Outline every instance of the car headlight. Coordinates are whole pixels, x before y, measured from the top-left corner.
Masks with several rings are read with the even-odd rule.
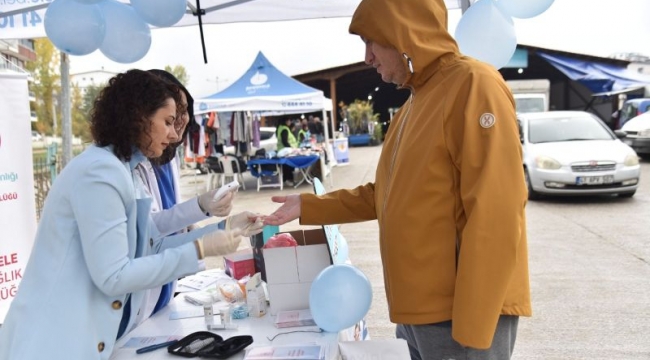
[[[640,137],[650,137],[650,129],[646,129],[639,131],[637,136]]]
[[[552,158],[544,156],[540,156],[535,159],[535,161],[537,168],[541,169],[552,170],[556,170],[561,168],[561,164],[556,160]]]
[[[639,165],[639,159],[637,155],[638,154],[631,154],[627,156],[626,157],[624,161],[624,166],[630,167],[628,166],[635,166]]]

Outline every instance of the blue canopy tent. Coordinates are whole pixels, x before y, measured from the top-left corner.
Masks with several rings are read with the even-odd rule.
[[[200,99],[195,102],[195,114],[217,111],[251,111],[274,112],[281,114],[286,114],[310,112],[325,110],[331,111],[331,101],[324,96],[322,91],[308,86],[286,75],[277,69],[260,51],[248,70],[237,80],[224,90]]]
[[[308,86],[288,76],[277,69],[260,51],[249,68],[241,77],[228,87],[221,91],[195,101],[194,114],[201,114],[209,112],[258,111],[265,115],[275,115],[292,114],[322,111],[323,121],[327,122],[327,111],[332,111],[332,101],[325,97],[322,91]],[[324,126],[325,143],[329,144],[329,133],[328,126]],[[329,148],[326,148],[330,159],[334,159]],[[330,182],[334,181],[330,174]]]
[[[328,119],[326,111],[332,111],[332,101],[325,97],[322,91],[308,86],[279,71],[260,51],[247,71],[237,80],[224,90],[195,101],[194,114],[201,114],[209,112],[232,111],[257,111],[267,115],[277,115],[302,113],[322,111],[324,123]],[[329,144],[329,134],[328,127],[324,125],[325,139]]]
[[[579,82],[591,90],[595,96],[604,93],[622,91],[650,85],[650,76],[637,73],[626,68],[609,64],[577,59],[559,55],[553,55],[538,51],[538,55],[547,61],[552,65],[571,79]]]

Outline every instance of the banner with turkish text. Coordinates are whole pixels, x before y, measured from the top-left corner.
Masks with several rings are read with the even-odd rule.
[[[16,293],[31,251],[36,229],[36,220],[30,113],[27,74],[0,72],[0,237],[0,324],[3,320]]]

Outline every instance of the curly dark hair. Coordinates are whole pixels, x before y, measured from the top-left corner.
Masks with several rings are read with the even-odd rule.
[[[149,132],[150,126],[150,118],[161,108],[165,106],[168,99],[172,98],[177,103],[178,113],[186,109],[181,108],[181,99],[180,90],[177,85],[162,80],[158,77],[146,71],[134,69],[117,75],[110,79],[107,86],[103,89],[95,100],[91,113],[90,124],[91,131],[95,144],[102,146],[112,145],[114,154],[124,161],[130,161],[134,147],[140,147],[141,134]]]
[[[154,159],[150,159],[153,164],[158,165],[163,165],[168,163],[176,156],[178,147],[182,145],[184,140],[189,132],[191,127],[196,124],[194,121],[194,114],[193,112],[194,100],[190,93],[174,75],[166,71],[158,69],[152,69],[147,71],[166,81],[176,85],[184,92],[187,100],[187,110],[189,117],[189,122],[186,126],[182,135],[180,135],[181,141],[171,144],[165,149],[160,157]]]

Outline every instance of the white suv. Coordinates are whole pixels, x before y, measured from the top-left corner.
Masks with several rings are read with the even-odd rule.
[[[260,127],[260,147],[255,147],[251,142],[251,151],[249,155],[254,155],[257,150],[261,148],[265,148],[266,152],[272,151],[276,151],[277,147],[276,127]],[[236,154],[234,146],[225,146],[224,149],[225,154]]]

